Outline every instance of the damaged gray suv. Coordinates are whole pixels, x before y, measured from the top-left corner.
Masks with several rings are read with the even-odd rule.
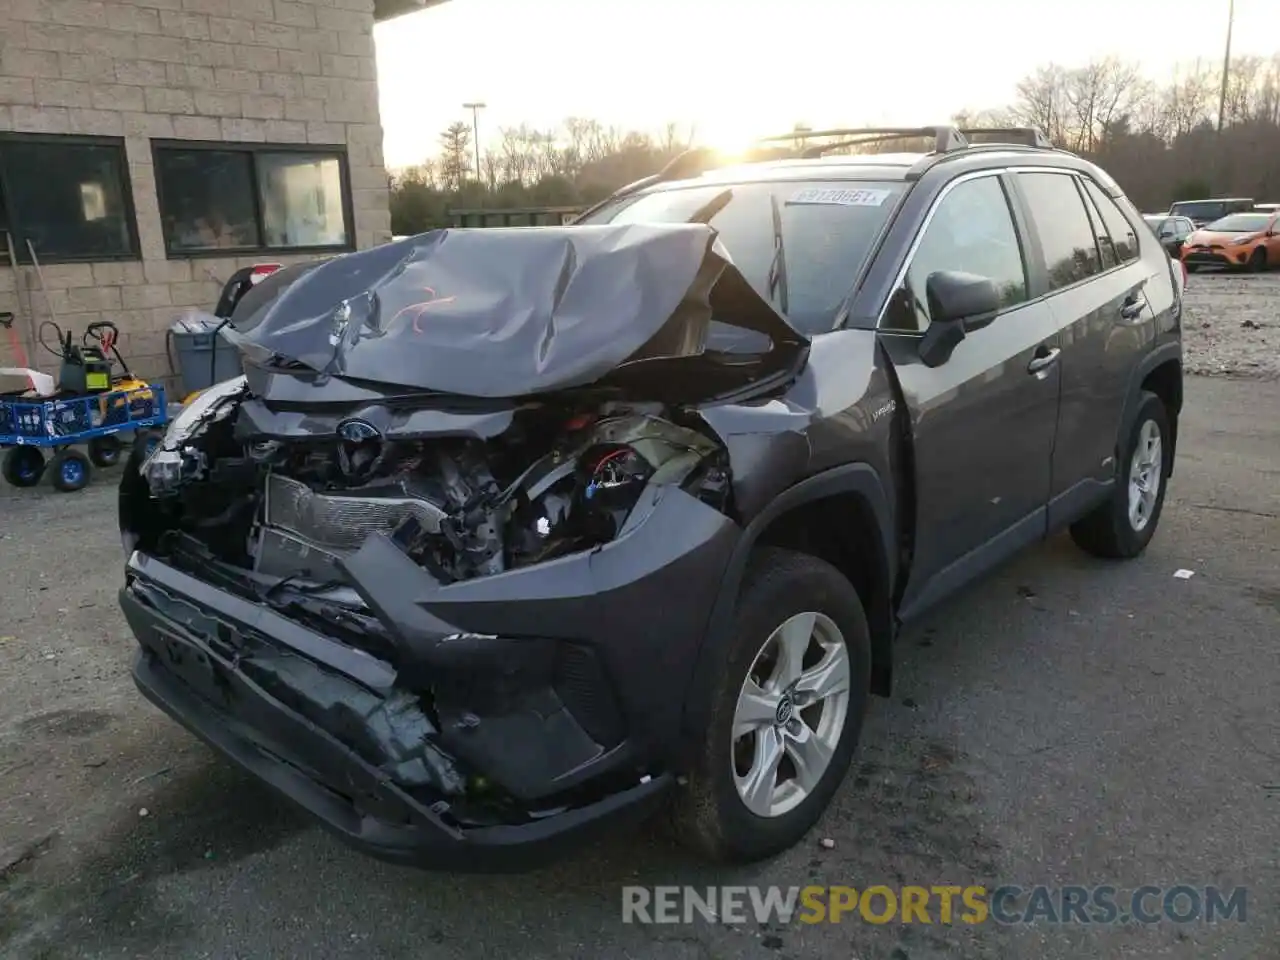
[[[723,168],[693,152],[563,227],[439,231],[272,274],[242,297],[228,330],[243,356],[244,376],[209,389],[177,417],[159,445],[135,450],[120,487],[120,523],[128,560],[121,604],[140,645],[133,675],[147,698],[356,846],[388,860],[452,869],[512,869],[535,864],[665,806],[683,836],[717,860],[758,860],[796,843],[815,823],[845,777],[871,695],[889,693],[896,634],[979,574],[1061,529],[1098,557],[1134,558],[1154,535],[1173,463],[1182,393],[1180,323],[1184,279],[1111,178],[1031,132],[930,129],[812,133],[769,158]],[[856,153],[867,141],[925,136],[927,148],[912,154]]]

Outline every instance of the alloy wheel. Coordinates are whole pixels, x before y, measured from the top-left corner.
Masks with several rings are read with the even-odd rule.
[[[798,807],[813,791],[826,773],[843,732],[850,699],[850,658],[844,637],[833,621],[822,613],[804,612],[790,617],[776,628],[757,653],[740,692],[734,714],[731,751],[735,785],[742,803],[755,815],[767,818],[779,817]]]
[[[1135,532],[1141,532],[1150,521],[1163,481],[1162,460],[1162,440],[1159,427],[1153,420],[1147,420],[1142,425],[1130,464],[1128,486],[1128,512],[1130,525]]]

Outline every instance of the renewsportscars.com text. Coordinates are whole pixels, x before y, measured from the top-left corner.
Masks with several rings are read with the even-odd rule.
[[[921,924],[1078,924],[1082,925],[1247,922],[1247,888],[1198,887],[1182,884],[1166,887],[1144,885],[1125,891],[1113,885],[1016,886],[954,885],[908,886],[793,886],[653,887],[629,886],[622,888],[622,918],[625,923],[676,924],[693,922],[811,924],[851,922]]]

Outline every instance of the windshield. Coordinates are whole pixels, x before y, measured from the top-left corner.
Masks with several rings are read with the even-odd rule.
[[[832,329],[836,311],[845,298],[871,246],[904,191],[902,182],[843,181],[819,182],[773,182],[701,186],[648,192],[604,207],[579,223],[706,222],[717,231],[733,262],[752,286],[779,309],[799,331],[811,335]]]
[[[1269,214],[1246,214],[1229,215],[1208,225],[1204,229],[1219,232],[1257,232],[1265,229],[1271,218]]]

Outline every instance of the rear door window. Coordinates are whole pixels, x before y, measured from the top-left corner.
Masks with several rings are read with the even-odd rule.
[[[1119,263],[1126,263],[1138,258],[1139,254],[1138,238],[1134,229],[1117,204],[1089,179],[1084,178],[1083,182],[1088,196],[1101,214],[1107,233],[1114,248]]]
[[[1096,203],[1086,190],[1083,197],[1100,255],[1101,269],[1106,270],[1116,266],[1121,262]],[[1078,189],[1083,189],[1083,185],[1077,180]]]
[[[1066,173],[1036,173],[1016,173],[1040,238],[1051,292],[1085,280],[1101,271],[1101,261],[1093,227],[1073,176]]]

